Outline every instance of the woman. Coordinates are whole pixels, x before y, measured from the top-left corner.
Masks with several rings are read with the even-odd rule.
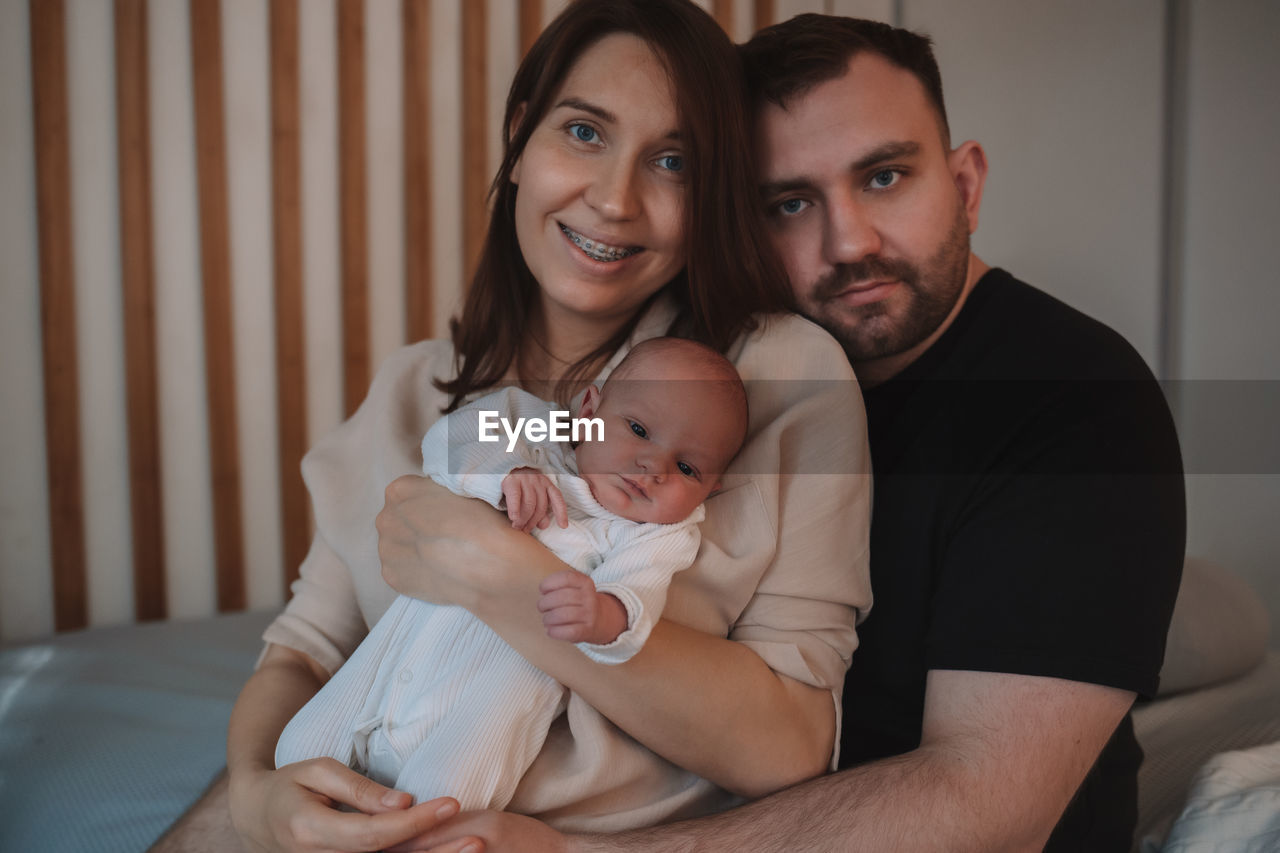
[[[570,830],[638,826],[728,806],[736,795],[756,796],[822,772],[830,763],[841,683],[857,615],[869,605],[865,555],[870,483],[866,473],[865,428],[856,386],[838,345],[805,320],[776,314],[790,307],[781,268],[767,251],[745,147],[747,128],[736,53],[712,19],[686,0],[583,0],[570,6],[542,35],[520,67],[507,102],[507,153],[494,185],[494,211],[481,262],[452,339],[408,346],[386,362],[357,414],[309,454],[303,468],[314,500],[318,533],[288,607],[264,635],[270,645],[234,708],[228,739],[231,811],[239,834],[257,849],[378,849],[404,842],[457,810],[448,799],[416,805],[327,759],[272,769],[273,745],[285,723],[341,663],[399,592],[472,610],[534,664],[571,688],[574,695],[510,806]],[[610,370],[634,342],[673,331],[725,351],[748,384],[752,417],[748,443],[725,479],[725,491],[707,503],[703,553],[670,589],[667,615],[640,654],[623,666],[603,667],[545,635],[535,605],[540,579],[564,568],[552,554],[477,502],[456,499],[418,477],[418,442],[435,417],[505,380],[541,396],[565,400]],[[339,813],[339,803],[365,814]]]

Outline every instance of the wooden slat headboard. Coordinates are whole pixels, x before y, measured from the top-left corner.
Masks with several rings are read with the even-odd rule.
[[[60,630],[84,625],[87,615],[86,567],[83,496],[81,486],[80,386],[77,350],[71,197],[69,110],[67,101],[66,18],[62,1],[31,4],[31,49],[41,297],[51,565],[54,588],[54,626]]]
[[[380,358],[407,341],[444,335],[482,241],[506,85],[521,55],[567,0],[117,0],[0,0],[0,27],[6,34],[5,116],[15,154],[0,162],[0,180],[31,190],[8,204],[36,239],[6,261],[5,286],[32,307],[32,334],[1,344],[11,369],[3,403],[14,411],[0,491],[0,639],[13,640],[93,625],[198,615],[281,604],[310,542],[309,508],[298,465],[307,447],[359,404]],[[703,0],[701,4],[739,40],[779,13],[827,9],[826,0]]]
[[[124,335],[131,523],[133,554],[135,617],[140,620],[162,619],[166,612],[167,587],[164,560],[164,509],[160,485],[160,438],[155,311],[155,269],[152,248],[154,234],[151,171],[150,103],[148,96],[148,35],[144,0],[122,0],[115,4],[114,18],[120,213],[121,273]]]

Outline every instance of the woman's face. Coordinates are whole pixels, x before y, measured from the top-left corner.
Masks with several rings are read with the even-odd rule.
[[[614,325],[629,318],[643,302],[677,274],[684,264],[684,217],[685,167],[672,88],[661,62],[645,42],[630,34],[612,34],[601,39],[579,57],[530,137],[511,175],[516,187],[515,219],[518,239],[525,262],[540,285],[541,305],[547,323],[588,320]]]

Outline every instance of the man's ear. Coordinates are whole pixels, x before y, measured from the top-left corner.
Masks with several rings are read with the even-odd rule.
[[[521,102],[515,109],[511,122],[507,130],[507,140],[509,144],[520,127],[526,112],[527,102]],[[518,186],[522,161],[523,157],[519,157],[513,167],[510,176],[510,182]]]
[[[586,390],[581,404],[578,416],[582,418],[588,418],[592,417],[598,408],[601,397],[600,389],[594,385],[589,385]]]
[[[977,230],[979,213],[988,167],[985,152],[979,143],[967,140],[948,155],[948,165],[960,195],[967,216],[970,234]]]

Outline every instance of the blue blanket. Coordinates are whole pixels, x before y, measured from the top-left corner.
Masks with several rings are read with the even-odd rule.
[[[187,622],[179,621],[97,629],[61,635],[48,641],[0,649],[0,798],[5,816],[0,822],[0,850],[144,851],[206,787],[225,762],[225,735],[230,709],[262,646],[260,635],[271,614],[250,612]]]

